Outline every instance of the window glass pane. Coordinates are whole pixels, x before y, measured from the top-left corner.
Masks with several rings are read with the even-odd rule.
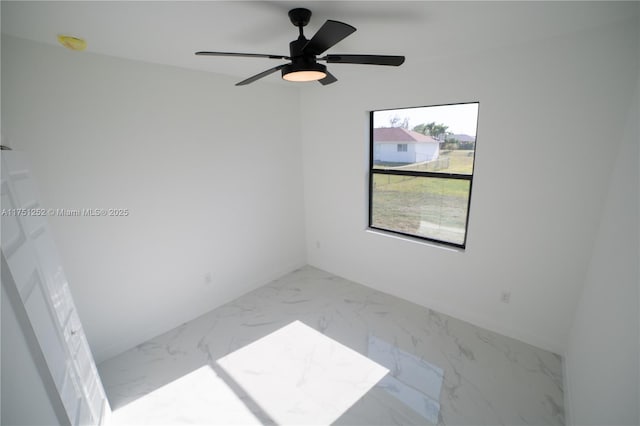
[[[371,226],[377,228],[404,233],[460,245],[464,244],[467,213],[470,191],[470,180],[391,175],[373,173]]]
[[[472,175],[473,171],[478,111],[478,103],[423,107],[378,111],[373,111],[373,169],[410,170],[462,174]]]
[[[471,175],[473,169],[475,150],[441,150],[438,158],[430,161],[415,163],[410,163],[374,161],[373,168],[384,170],[401,170],[435,172]]]

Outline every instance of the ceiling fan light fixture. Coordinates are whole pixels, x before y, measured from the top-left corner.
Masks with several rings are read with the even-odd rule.
[[[282,78],[285,80],[295,82],[305,82],[321,80],[327,76],[325,65],[314,63],[312,64],[299,65],[291,64],[286,65],[282,70]]]

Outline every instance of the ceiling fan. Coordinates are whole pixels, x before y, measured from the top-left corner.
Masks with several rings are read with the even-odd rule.
[[[317,57],[354,32],[356,28],[343,22],[327,20],[310,40],[306,39],[303,33],[303,27],[308,24],[312,13],[307,8],[294,8],[287,13],[293,25],[299,28],[299,37],[289,44],[290,55],[261,54],[228,52],[198,51],[195,55],[210,56],[226,56],[264,58],[287,60],[291,62],[276,66],[237,83],[236,86],[246,85],[280,70],[283,79],[297,82],[318,81],[324,86],[338,81],[328,70],[326,66],[316,61],[324,61],[331,63],[399,66],[405,61],[404,56],[377,55],[349,54],[329,54],[322,57]]]

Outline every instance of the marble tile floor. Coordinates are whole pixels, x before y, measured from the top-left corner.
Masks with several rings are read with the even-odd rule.
[[[308,266],[278,279],[175,329],[157,337],[99,365],[99,371],[113,411],[112,424],[204,424],[208,425],[253,424],[303,425],[311,424],[364,425],[564,425],[562,364],[559,356]]]

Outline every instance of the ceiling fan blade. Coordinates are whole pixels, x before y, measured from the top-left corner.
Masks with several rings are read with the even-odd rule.
[[[249,84],[257,80],[267,76],[281,69],[287,65],[288,64],[282,64],[275,67],[269,69],[253,76],[242,81],[238,83],[236,83],[236,86],[240,86]]]
[[[306,45],[303,49],[303,53],[310,53],[315,55],[319,55],[339,42],[357,30],[356,28],[348,24],[337,21],[327,20]]]
[[[263,58],[276,59],[280,59],[289,60],[291,57],[281,55],[265,54],[244,53],[226,52],[198,51],[200,52],[195,52],[195,55],[204,56],[225,56],[246,57]]]
[[[323,85],[326,85],[331,84],[337,81],[337,78],[329,72],[327,71],[325,71],[326,75],[326,77],[317,81]]]
[[[399,66],[404,62],[405,58],[404,56],[376,55],[371,55],[333,54],[317,59],[320,60],[325,60],[329,63],[365,64],[370,65],[376,65]]]

